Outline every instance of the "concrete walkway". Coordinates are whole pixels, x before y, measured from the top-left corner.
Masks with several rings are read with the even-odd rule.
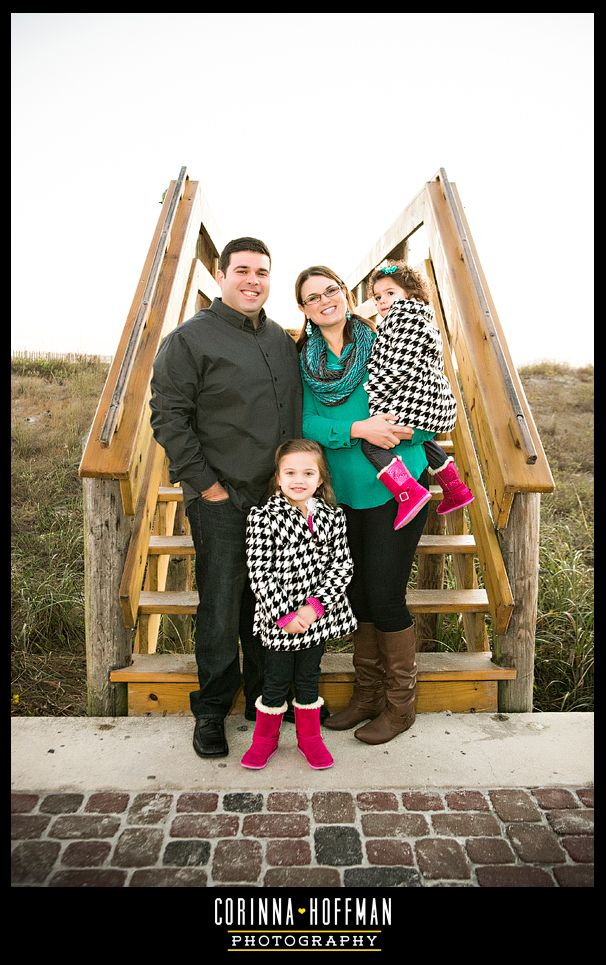
[[[191,746],[193,721],[191,717],[127,718],[12,718],[13,885],[43,887],[256,886],[260,887],[593,886],[593,714],[420,714],[413,728],[387,744],[372,748],[354,739],[353,732],[323,732],[336,764],[327,771],[312,771],[297,751],[294,725],[284,723],[279,751],[263,771],[244,770],[239,762],[250,741],[253,725],[237,714],[227,719],[230,756],[215,761],[198,759]]]

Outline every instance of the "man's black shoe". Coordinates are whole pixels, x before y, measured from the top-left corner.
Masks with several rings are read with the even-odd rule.
[[[193,746],[196,753],[201,757],[226,757],[229,751],[224,728],[224,719],[219,716],[197,716],[193,739]]]

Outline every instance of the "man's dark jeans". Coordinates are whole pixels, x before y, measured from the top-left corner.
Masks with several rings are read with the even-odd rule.
[[[209,502],[200,498],[186,508],[196,553],[195,564],[196,581],[200,600],[197,612],[195,632],[195,649],[200,689],[190,693],[190,706],[194,716],[213,715],[224,717],[228,714],[241,682],[238,646],[238,638],[242,646],[244,687],[246,706],[254,709],[254,701],[262,693],[264,652],[259,638],[254,636],[252,631],[255,600],[248,579],[245,548],[246,520],[247,513],[239,510],[229,501]]]

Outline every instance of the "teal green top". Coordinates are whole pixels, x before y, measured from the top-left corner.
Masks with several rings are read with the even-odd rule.
[[[360,439],[352,439],[350,435],[352,423],[370,418],[368,396],[363,384],[369,379],[367,372],[363,380],[343,403],[335,406],[327,406],[318,401],[307,384],[303,380],[303,436],[317,441],[323,446],[330,471],[337,502],[358,509],[373,508],[384,504],[393,497],[386,488],[376,477],[377,471],[363,453]],[[399,455],[411,474],[417,479],[428,465],[422,443],[433,438],[436,434],[415,428],[412,439],[401,443],[389,451],[394,455]],[[327,368],[336,368],[339,363],[338,357],[327,347]]]

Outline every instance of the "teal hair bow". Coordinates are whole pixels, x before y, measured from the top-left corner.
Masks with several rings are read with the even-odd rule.
[[[390,266],[385,266],[380,268],[381,272],[386,275],[395,273],[398,269],[398,265],[394,265]]]

